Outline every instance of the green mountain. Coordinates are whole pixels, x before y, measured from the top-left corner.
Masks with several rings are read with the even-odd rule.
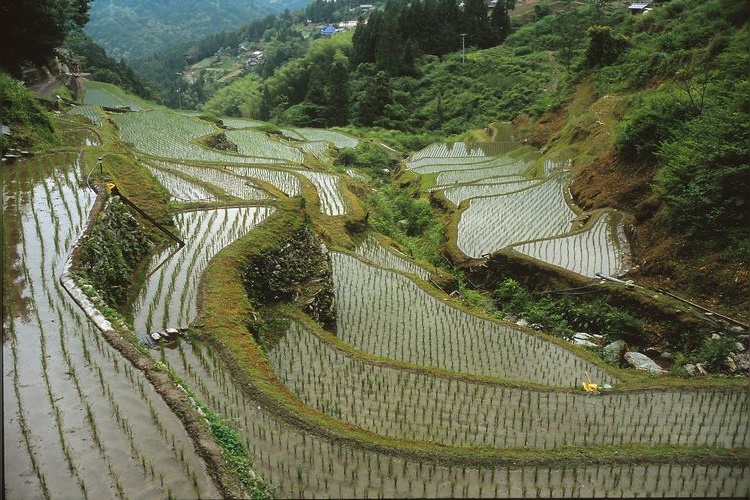
[[[233,30],[254,20],[290,6],[294,8],[294,3],[269,2],[265,0],[162,0],[158,1],[138,0],[97,0],[91,4],[89,22],[86,26],[87,33],[113,57],[119,59],[132,60],[148,56],[172,46],[188,41],[199,39],[215,33]]]

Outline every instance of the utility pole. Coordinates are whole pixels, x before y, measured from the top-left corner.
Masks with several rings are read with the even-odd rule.
[[[459,36],[461,37],[462,43],[462,63],[466,62],[465,61],[465,39],[467,35],[466,33],[461,33]]]

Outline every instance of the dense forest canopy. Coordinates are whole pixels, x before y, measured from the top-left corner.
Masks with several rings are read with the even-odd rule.
[[[48,62],[56,48],[60,47],[67,34],[75,28],[85,25],[88,21],[90,0],[16,0],[4,2],[0,6],[0,25],[4,40],[0,47],[0,68],[19,76],[24,64],[41,66]]]
[[[283,9],[280,5],[258,0],[216,0],[212,1],[188,0],[118,0],[106,1],[100,0],[92,4],[91,13],[91,20],[86,26],[86,32],[114,58],[123,58],[129,61],[150,56],[179,44],[200,39],[218,33],[234,30],[258,18],[266,16]]]

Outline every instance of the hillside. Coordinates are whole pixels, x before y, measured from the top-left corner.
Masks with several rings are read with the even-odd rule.
[[[87,33],[113,57],[130,61],[148,56],[176,45],[195,40],[217,33],[233,30],[253,20],[288,8],[293,9],[301,6],[299,2],[291,2],[256,0],[216,0],[208,2],[192,0],[167,0],[155,2],[142,0],[99,0],[91,3],[89,23],[85,26]]]

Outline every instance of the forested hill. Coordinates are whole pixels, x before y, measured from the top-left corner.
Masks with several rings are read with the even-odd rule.
[[[291,10],[303,7],[305,0],[150,0],[95,0],[90,6],[90,20],[86,27],[86,32],[114,58],[129,60],[145,57],[175,45],[225,31],[231,31],[256,19],[287,8]]]

